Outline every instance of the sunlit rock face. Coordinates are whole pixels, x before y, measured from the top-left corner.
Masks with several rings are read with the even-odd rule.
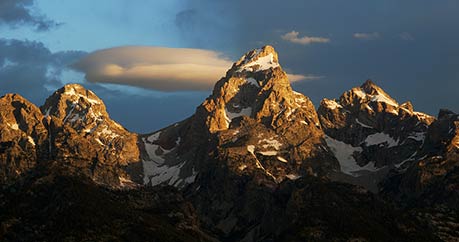
[[[145,182],[153,185],[163,182],[180,187],[194,181],[197,173],[204,172],[213,172],[208,167],[216,165],[241,176],[253,175],[258,182],[272,186],[286,179],[295,179],[304,175],[325,176],[333,169],[339,169],[338,163],[326,146],[316,111],[310,99],[299,93],[293,91],[286,74],[282,69],[278,61],[278,55],[270,45],[247,53],[237,61],[222,79],[217,82],[212,93],[197,109],[195,114],[188,119],[142,138],[149,160],[144,160],[145,174]]]
[[[137,143],[137,135],[128,131],[109,117],[104,104],[93,92],[77,84],[69,84],[58,90],[49,97],[41,108],[42,111],[45,116],[45,122],[49,130],[49,138],[51,142],[50,153],[50,157],[55,160],[60,160],[85,169],[92,174],[94,179],[103,183],[122,185],[122,182],[130,182],[131,179],[121,168],[140,161],[140,155]]]
[[[128,174],[124,171],[126,167],[140,162],[140,154],[137,142],[137,134],[131,133],[110,118],[102,101],[91,91],[84,89],[82,86],[75,84],[65,86],[57,91],[47,99],[41,110],[33,104],[16,94],[10,94],[1,98],[1,127],[2,161],[7,168],[2,169],[2,181],[11,180],[32,168],[40,161],[57,160],[82,169],[96,181],[111,186],[124,186],[123,182],[133,184]]]
[[[38,160],[47,156],[46,152],[47,138],[48,132],[45,126],[42,122],[43,116],[39,108],[22,97],[17,94],[8,94],[0,98],[0,180],[1,183],[8,183],[16,179],[36,166]]]

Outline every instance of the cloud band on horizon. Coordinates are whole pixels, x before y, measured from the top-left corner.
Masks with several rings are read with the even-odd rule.
[[[84,73],[87,81],[95,83],[107,83],[128,85],[146,88],[161,91],[201,91],[210,90],[219,79],[224,76],[227,70],[231,67],[233,62],[225,57],[220,53],[215,51],[199,49],[176,48],[141,46],[126,46],[122,47],[117,47],[95,51],[84,57],[72,66],[73,68]],[[289,74],[289,79],[293,82],[301,80],[310,80],[317,79],[316,76],[308,75]]]

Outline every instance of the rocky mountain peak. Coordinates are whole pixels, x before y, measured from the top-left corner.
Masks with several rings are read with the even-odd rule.
[[[388,94],[380,87],[376,85],[372,80],[368,80],[359,87],[352,88],[351,90],[344,93],[340,98],[340,103],[345,106],[364,106],[369,109],[373,106],[380,111],[385,110],[389,112],[394,112],[393,109],[398,107],[399,105],[395,99],[394,99]]]
[[[450,110],[446,109],[440,109],[438,116],[439,119],[448,118],[453,116],[457,116],[459,115]]]
[[[280,66],[277,54],[272,46],[265,46],[261,48],[253,50],[248,52],[239,59],[227,73],[226,76],[216,83],[212,94],[202,105],[210,115],[208,122],[209,130],[212,132],[228,129],[233,119],[244,115],[255,119],[269,126],[274,127],[280,124],[275,124],[281,116],[289,120],[295,116],[295,111],[301,107],[309,109],[315,109],[308,98],[301,94],[293,91],[290,85],[287,75]],[[313,119],[315,115],[308,115]],[[318,123],[314,119],[311,123]]]
[[[218,167],[226,167],[239,176],[248,175],[258,182],[271,186],[287,179],[295,179],[304,175],[324,176],[331,170],[337,168],[337,162],[327,148],[315,108],[309,98],[293,90],[286,74],[279,65],[277,55],[271,45],[250,51],[234,64],[224,77],[217,82],[212,93],[197,109],[195,114],[189,119],[142,138],[146,152],[143,164],[145,172],[145,183],[157,184],[166,183],[180,187],[197,179],[196,173],[218,172],[210,168],[221,163]]]
[[[105,105],[102,100],[95,95],[92,91],[86,89],[82,86],[78,84],[67,84],[52,94],[41,108],[41,109],[45,116],[53,115],[65,123],[74,123],[78,121],[86,121],[95,122],[98,120],[108,116]]]
[[[326,99],[322,100],[318,112],[322,126],[327,136],[328,146],[334,150],[336,156],[340,163],[342,173],[355,177],[351,179],[345,178],[346,181],[352,180],[371,189],[376,189],[376,184],[371,182],[379,182],[389,170],[395,167],[401,169],[414,161],[419,154],[418,151],[424,142],[428,126],[436,119],[431,116],[420,112],[416,112],[411,102],[406,102],[401,105],[380,87],[370,80],[368,80],[359,87],[355,87],[343,94],[338,101]],[[372,180],[367,180],[366,176],[371,177]]]
[[[279,67],[278,54],[272,46],[267,45],[259,49],[255,49],[250,51],[245,54],[235,63],[234,63],[232,68],[239,72],[257,72],[273,68]]]
[[[360,87],[365,93],[374,95],[382,91],[383,91],[380,87],[375,84],[372,80],[369,79],[365,81]]]
[[[111,120],[104,104],[102,100],[93,92],[84,88],[82,85],[76,84],[67,84],[48,97],[44,105],[40,108],[47,119],[52,117],[55,122],[59,122],[59,125],[70,127],[79,133],[93,133],[96,129],[101,128],[100,132],[104,132],[109,126],[123,132],[125,129],[115,122]]]

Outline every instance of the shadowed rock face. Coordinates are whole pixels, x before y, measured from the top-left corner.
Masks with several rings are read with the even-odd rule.
[[[33,174],[28,174],[22,177],[21,181],[9,187],[0,187],[0,241],[7,241],[123,241],[217,241],[202,230],[194,208],[177,190],[171,187],[144,187],[136,189],[124,190],[109,189],[96,183],[78,168],[72,167],[70,163],[58,162],[42,162],[36,168]]]
[[[447,110],[441,110],[437,120],[432,123],[429,127],[424,144],[419,152],[421,157],[411,164],[409,167],[402,171],[394,172],[382,185],[382,194],[389,197],[388,199],[399,201],[404,206],[412,209],[416,212],[418,217],[428,222],[435,231],[437,235],[445,241],[455,241],[459,236],[458,230],[459,226],[459,115]]]
[[[327,143],[334,150],[335,154],[340,161],[343,174],[335,174],[335,179],[362,185],[376,192],[378,183],[382,180],[391,169],[404,169],[421,156],[418,151],[424,142],[428,126],[434,121],[434,117],[413,110],[413,106],[408,102],[400,105],[383,90],[368,79],[361,87],[353,88],[342,95],[338,101],[326,99],[322,100],[321,104],[318,110],[320,121],[327,136]]]

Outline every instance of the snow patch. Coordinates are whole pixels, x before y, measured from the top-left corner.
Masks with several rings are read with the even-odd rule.
[[[240,112],[236,113],[228,111],[229,110],[225,108],[225,118],[229,124],[231,121],[235,118],[242,116],[245,116],[243,115],[250,117],[252,112],[252,108],[251,107],[247,107],[240,110]]]
[[[277,156],[277,159],[282,162],[287,163],[289,162],[284,158],[280,156]]]
[[[370,102],[382,102],[392,106],[397,107],[399,106],[393,99],[386,95],[377,91],[377,94],[374,95],[366,93],[362,88],[358,87],[360,88],[355,88],[351,90],[356,96],[363,100],[370,100]]]
[[[325,136],[326,143],[333,153],[338,161],[340,165],[340,170],[344,173],[355,177],[359,176],[358,172],[363,171],[369,171],[373,172],[379,170],[375,166],[374,162],[370,162],[366,165],[362,167],[358,165],[353,155],[356,152],[361,152],[363,151],[361,147],[354,147],[341,141],[336,140],[328,136]]]
[[[418,117],[418,119],[423,120],[432,119],[433,117],[424,113],[420,112],[414,112],[412,113]]]
[[[46,118],[49,117],[51,109],[51,107],[47,108],[49,109],[46,109],[44,117]]]
[[[364,124],[361,122],[356,118],[356,120],[355,118],[356,123],[365,128],[369,128],[371,129],[374,128],[368,125]]]
[[[393,165],[397,168],[397,169],[404,165],[406,162],[415,160],[415,156],[417,155],[417,151],[415,152],[407,159],[403,161],[398,164]]]
[[[19,130],[19,127],[17,123],[13,123],[15,124],[8,124],[9,127],[14,130]]]
[[[330,109],[335,110],[333,109],[343,108],[342,105],[338,104],[336,101],[332,100],[330,100],[324,99],[324,103],[325,107],[329,108]]]
[[[144,139],[145,149],[151,161],[161,162],[162,163],[165,161],[164,156],[171,152],[173,149],[168,150],[164,149],[159,145],[154,144],[147,142]]]
[[[416,133],[412,133],[406,138],[411,139],[418,141],[424,141],[425,139],[426,133],[424,132],[414,132]]]
[[[106,127],[105,126],[103,130],[99,132],[99,134],[105,136],[105,138],[113,139],[117,137],[119,137],[119,135],[115,133],[111,130]]]
[[[255,150],[255,146],[253,145],[248,145],[247,147],[247,151],[253,155],[254,155]]]
[[[36,145],[32,137],[30,136],[27,137],[29,144],[30,142],[33,146],[37,146]]]
[[[260,57],[256,60],[245,64],[238,69],[237,72],[247,71],[252,72],[257,72],[273,68],[279,67],[279,63],[274,62],[274,55],[271,53],[263,57]],[[258,67],[255,69],[253,68]]]
[[[381,102],[386,103],[392,106],[397,107],[398,107],[398,104],[396,103],[391,99],[385,95],[381,94],[376,94],[378,95],[373,95],[371,99],[372,102]],[[370,94],[369,96],[371,96]]]
[[[366,146],[378,145],[386,143],[390,149],[390,147],[398,146],[398,141],[394,140],[392,137],[387,134],[383,133],[376,133],[371,135],[370,135],[366,138],[364,142]]]
[[[154,186],[159,184],[166,183],[169,185],[178,187],[187,184],[193,183],[198,172],[193,169],[191,175],[184,178],[180,178],[181,171],[184,166],[187,162],[183,162],[179,164],[170,166],[165,163],[165,156],[173,150],[175,149],[175,147],[169,150],[164,149],[159,145],[150,143],[159,139],[160,132],[158,132],[146,138],[143,138],[144,145],[149,159],[142,161],[144,173],[144,184],[150,184]],[[176,143],[180,143],[180,138],[176,139]]]
[[[89,102],[89,103],[93,105],[100,104],[102,103],[100,101],[89,97],[81,94],[80,93],[76,93],[74,88],[69,89],[71,90],[66,90],[63,94],[65,95],[79,97],[77,98],[82,98]],[[90,90],[89,92],[93,94]]]
[[[241,165],[237,168],[241,171],[245,170],[247,167],[247,165],[243,164]]]
[[[146,140],[149,142],[153,142],[158,140],[161,134],[161,131],[160,131],[158,132],[157,132],[149,136]]]
[[[302,177],[296,174],[287,174],[286,177],[291,180],[296,180]]]
[[[173,185],[179,180],[179,176],[181,169],[185,163],[180,164],[176,166],[168,166],[164,164],[159,164],[153,161],[142,161],[143,166],[144,170],[144,184],[149,184],[149,182],[153,186],[163,183],[167,181],[169,185]]]
[[[248,78],[246,79],[247,83],[248,83],[257,87],[260,87],[259,83],[253,78],[249,77],[251,78]]]
[[[260,154],[266,156],[275,156],[277,155],[277,151],[259,151],[261,152],[257,152]]]
[[[358,89],[353,89],[353,91],[358,97],[362,99],[366,98],[366,93],[360,88],[356,88]]]
[[[121,187],[131,187],[135,186],[136,183],[135,183],[131,180],[120,176],[118,177],[120,182]]]
[[[295,91],[292,92],[295,94],[295,102],[298,103],[305,103],[307,101],[304,95]]]
[[[260,144],[264,143],[265,144],[261,146],[264,148],[273,147],[274,149],[279,150],[281,148],[282,144],[277,140],[272,137],[268,139],[264,139],[257,142]]]

